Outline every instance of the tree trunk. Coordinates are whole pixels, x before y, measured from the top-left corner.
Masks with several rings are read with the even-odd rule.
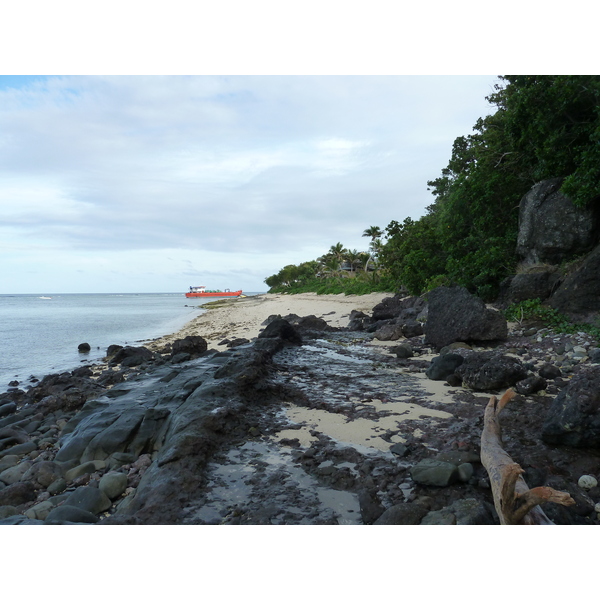
[[[567,506],[575,503],[568,493],[557,491],[549,487],[538,487],[530,490],[522,477],[523,469],[514,462],[502,446],[502,442],[499,415],[506,404],[517,394],[511,387],[499,400],[495,396],[491,397],[484,414],[484,424],[481,440],[481,462],[488,472],[495,506],[501,524],[550,524],[554,524],[538,505],[548,501]]]

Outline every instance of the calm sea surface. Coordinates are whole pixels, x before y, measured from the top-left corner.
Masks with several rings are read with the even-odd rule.
[[[205,312],[197,306],[219,298],[199,299],[188,299],[182,293],[158,294],[70,294],[46,296],[32,295],[0,295],[0,393],[6,390],[9,382],[16,379],[22,387],[27,385],[30,374],[40,378],[46,374],[72,370],[84,364],[99,362],[106,354],[107,347],[112,344],[129,345],[140,345],[141,341],[148,340],[177,331],[187,322]],[[93,350],[87,354],[79,354],[78,344],[88,342]]]

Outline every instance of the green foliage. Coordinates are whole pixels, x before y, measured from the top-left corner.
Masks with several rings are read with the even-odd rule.
[[[387,228],[388,240],[382,252],[382,262],[386,269],[413,293],[421,293],[441,281],[462,285],[486,300],[495,298],[500,281],[514,271],[517,260],[515,253],[520,198],[538,181],[552,177],[564,177],[563,192],[580,205],[600,200],[600,76],[505,76],[487,99],[497,110],[492,114],[478,120],[472,134],[455,139],[450,160],[440,177],[427,183],[435,198],[426,215],[417,221],[406,219],[402,225],[393,220]]]
[[[540,321],[557,333],[574,334],[580,332],[584,332],[589,334],[600,340],[600,327],[588,324],[578,324],[572,323],[568,317],[556,310],[543,305],[540,299],[532,299],[512,304],[505,309],[504,314],[508,321],[522,323],[523,321],[534,320]]]
[[[420,294],[442,283],[462,285],[485,300],[491,300],[496,296],[500,282],[515,271],[519,204],[522,197],[536,183],[546,178],[563,177],[562,191],[578,205],[600,202],[600,76],[502,76],[488,100],[496,111],[476,121],[471,134],[459,137],[454,141],[450,160],[437,179],[427,183],[435,199],[426,215],[415,221],[407,217],[401,224],[394,220],[385,229],[386,242],[382,243],[383,232],[377,225],[364,229],[363,236],[371,239],[368,253],[351,252],[338,242],[320,259],[297,266],[289,265],[264,281],[274,290],[330,291],[318,293],[339,293],[351,287],[383,285],[388,292],[404,286],[411,294]],[[374,264],[377,276],[368,281],[347,282],[341,269],[346,264],[356,274],[362,268],[366,276]],[[549,320],[559,318],[546,313]]]
[[[383,277],[371,277],[325,278],[320,278],[316,277],[290,286],[286,286],[272,287],[268,293],[282,293],[295,294],[311,292],[321,295],[330,294],[362,295],[374,292],[395,292],[394,283],[389,278]]]

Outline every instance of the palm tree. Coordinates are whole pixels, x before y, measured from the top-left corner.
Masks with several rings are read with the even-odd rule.
[[[347,250],[343,246],[343,245],[340,241],[336,244],[331,246],[328,253],[338,260],[340,263],[346,258]]]
[[[355,267],[359,266],[362,262],[362,258],[364,253],[357,250],[348,250],[346,253],[346,258],[350,266],[351,271],[355,271]]]
[[[383,235],[383,231],[377,226],[372,226],[366,229],[365,229],[362,235],[362,237],[370,237],[374,242],[374,240],[379,238]]]
[[[366,262],[364,269],[366,273],[370,262],[381,248],[381,241],[380,239],[384,232],[377,226],[372,226],[366,229],[365,229],[362,235],[364,237],[371,237],[371,242],[369,248],[371,252],[369,258]]]

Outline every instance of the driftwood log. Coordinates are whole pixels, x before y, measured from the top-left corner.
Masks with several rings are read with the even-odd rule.
[[[544,502],[552,502],[567,506],[575,503],[568,493],[557,491],[549,487],[537,487],[530,490],[522,476],[524,470],[512,460],[508,453],[503,449],[499,419],[499,414],[506,405],[517,393],[510,387],[499,400],[495,396],[491,397],[484,414],[484,424],[481,439],[481,461],[488,473],[495,506],[501,525],[522,524],[539,525],[543,524],[554,525],[539,505]]]

